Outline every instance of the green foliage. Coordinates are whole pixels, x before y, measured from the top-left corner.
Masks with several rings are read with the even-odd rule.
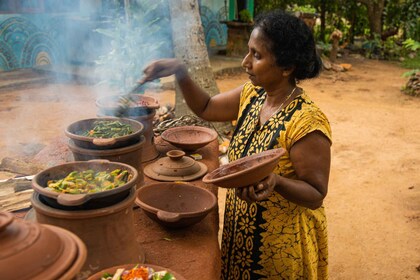
[[[255,1],[255,13],[256,15],[262,12],[271,10],[276,9],[281,9],[285,10],[287,7],[289,1],[285,0],[257,0],[259,1]]]
[[[379,35],[375,34],[374,39],[364,41],[362,47],[365,51],[365,55],[369,58],[380,59],[395,60],[399,60],[403,54],[403,49],[400,44],[397,38],[393,37],[389,37],[384,41],[381,40]]]
[[[290,6],[288,6],[286,10],[290,12],[294,12],[309,13],[316,13],[316,9],[309,4],[305,5],[303,5],[299,6],[298,4],[294,4]]]
[[[250,23],[253,20],[251,14],[247,9],[244,9],[239,12],[239,20],[242,22]]]
[[[405,77],[409,77],[413,75],[414,75],[420,71],[420,68],[416,68],[418,69],[413,69],[402,74],[404,75],[401,76]]]
[[[415,52],[418,50],[420,50],[420,42],[418,42],[414,40],[411,38],[407,39],[402,43],[403,47],[410,51]]]
[[[131,3],[130,7],[124,11],[126,13],[115,13],[115,17],[110,20],[107,28],[101,28],[94,30],[108,38],[111,46],[108,53],[99,57],[95,63],[98,65],[97,72],[101,77],[101,83],[105,83],[115,88],[124,93],[136,85],[136,81],[140,78],[143,69],[150,60],[158,58],[160,54],[166,52],[170,41],[165,31],[170,25],[167,17],[159,16],[158,11],[162,9],[163,0],[138,0]],[[157,38],[156,34],[163,34]]]
[[[420,16],[419,18],[420,10],[420,1],[416,0],[405,0],[402,9],[401,16],[398,20],[402,22],[402,28],[404,32],[404,38],[413,38],[418,41],[420,41]]]
[[[411,69],[413,69],[409,71],[404,73],[403,76],[405,77],[409,77],[414,74],[420,71],[420,42],[418,42],[410,38],[409,38],[402,43],[403,47],[403,50],[405,50],[403,60],[401,64],[404,68]]]

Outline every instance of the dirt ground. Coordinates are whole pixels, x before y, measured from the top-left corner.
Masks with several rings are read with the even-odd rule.
[[[325,203],[329,226],[330,279],[420,279],[420,121],[420,99],[404,95],[399,91],[407,79],[401,76],[406,70],[392,63],[353,57],[340,60],[353,66],[348,72],[325,71],[319,78],[300,84],[327,114],[331,123],[333,133],[332,162],[329,190]],[[8,157],[32,159],[41,149],[62,136],[66,126],[75,121],[96,116],[95,101],[99,93],[85,85],[53,84],[11,91],[7,90],[0,91],[0,158]],[[217,82],[221,92],[246,82],[247,76],[242,74],[220,77]],[[174,102],[174,91],[164,91],[153,95],[163,104]],[[0,177],[6,178],[8,174],[2,173]],[[223,191],[219,200],[223,202]]]

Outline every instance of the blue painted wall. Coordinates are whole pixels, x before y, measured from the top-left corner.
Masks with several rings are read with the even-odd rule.
[[[215,52],[220,49],[225,47],[227,42],[227,27],[225,24],[221,24],[220,21],[226,21],[228,14],[228,8],[225,4],[225,0],[214,1],[210,0],[204,1],[206,0],[200,2],[200,12],[202,24],[203,26],[206,44],[210,52],[214,51]]]
[[[99,54],[103,54],[108,42],[99,34],[92,31],[98,27],[99,21],[88,20],[82,14],[0,14],[0,70],[6,71],[21,68],[31,68],[38,65],[79,64],[93,63]],[[227,11],[224,0],[205,0],[200,2],[200,11],[206,44],[210,52],[215,52],[225,47],[227,40],[227,26],[219,22],[226,19]]]
[[[41,19],[37,16],[6,15],[0,17],[0,70],[9,70],[17,68],[24,68],[31,67],[35,65],[50,64],[58,63],[62,60],[63,54],[59,47],[60,43],[60,34],[56,28],[57,26],[54,22],[54,18],[45,17]]]

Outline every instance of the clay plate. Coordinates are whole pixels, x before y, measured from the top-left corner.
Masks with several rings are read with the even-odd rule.
[[[206,127],[198,126],[182,126],[170,128],[166,130],[161,134],[161,138],[176,147],[186,151],[194,151],[208,144],[216,139],[218,135],[216,131],[212,129]]]
[[[203,177],[202,181],[205,183],[209,183],[226,188],[237,188],[251,185],[260,181],[269,175],[277,165],[280,158],[286,151],[282,148],[278,148],[265,151],[245,157],[221,166]]]
[[[145,264],[126,264],[117,266],[105,269],[94,274],[90,276],[87,280],[100,280],[103,274],[106,273],[114,274],[117,270],[118,269],[122,268],[127,269],[131,269],[135,267],[136,265],[138,266],[142,266],[150,268],[152,268],[156,271],[163,271],[165,270],[171,273],[176,279],[177,280],[186,280],[185,278],[170,269],[165,268],[157,265]]]

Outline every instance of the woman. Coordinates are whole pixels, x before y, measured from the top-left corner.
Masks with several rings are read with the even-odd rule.
[[[207,94],[192,81],[184,64],[174,59],[160,60],[146,67],[143,82],[174,74],[188,105],[196,115],[208,121],[222,121],[237,120],[237,125],[230,143],[228,154],[230,161],[269,149],[282,147],[286,150],[272,174],[257,184],[238,189],[229,189],[227,194],[222,243],[222,279],[326,279],[328,275],[327,224],[322,202],[327,193],[330,165],[331,130],[327,118],[311,100],[304,90],[297,86],[297,82],[306,79],[316,77],[321,69],[321,63],[316,51],[313,35],[304,22],[295,17],[278,10],[257,17],[248,43],[249,51],[243,60],[242,65],[249,76],[250,82],[230,91],[211,97]]]

